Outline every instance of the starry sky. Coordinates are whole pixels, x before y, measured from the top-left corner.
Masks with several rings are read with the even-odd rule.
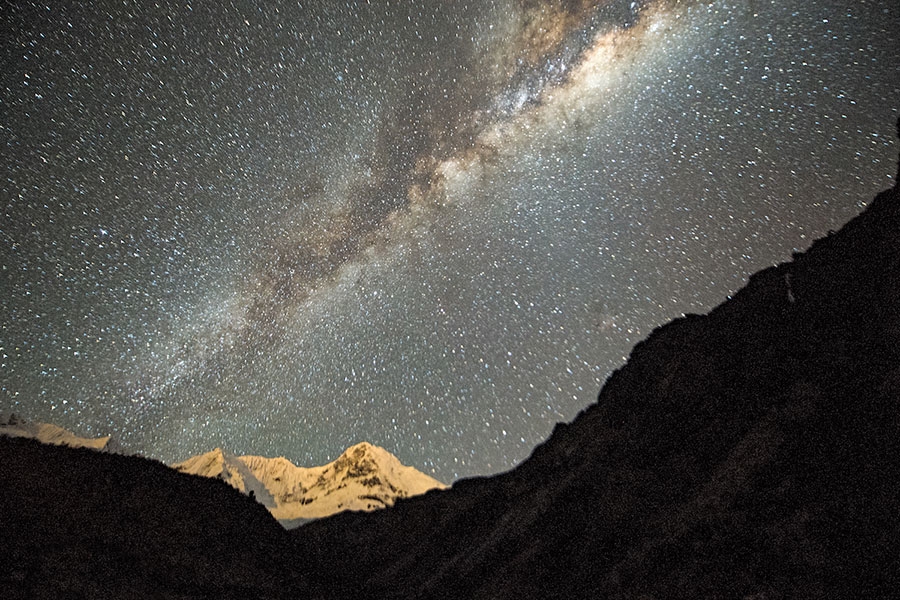
[[[783,260],[856,214],[897,174],[895,131],[900,95],[900,5],[894,0],[677,1],[557,0],[158,1],[32,2],[3,2],[0,83],[0,411],[58,424],[85,436],[114,435],[126,449],[170,462],[220,446],[239,454],[283,455],[300,465],[324,464],[353,443],[367,439],[442,481],[507,470],[528,456],[558,421],[568,421],[595,399],[604,380],[653,328],[686,312],[705,312],[742,286],[750,273]]]

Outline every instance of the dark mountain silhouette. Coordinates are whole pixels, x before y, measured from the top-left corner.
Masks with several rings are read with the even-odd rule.
[[[0,438],[0,587],[8,597],[187,597],[474,598],[814,598],[891,597],[900,587],[900,451],[900,190],[881,193],[860,216],[788,262],[753,275],[744,289],[706,316],[690,315],[659,328],[634,349],[627,364],[610,377],[597,401],[568,425],[560,425],[522,466],[499,476],[458,481],[450,490],[430,492],[375,513],[343,513],[285,533],[261,507],[220,481],[184,475],[145,459],[40,445],[30,440]]]
[[[810,598],[889,597],[900,588],[900,295],[900,195],[897,187],[879,195],[859,217],[788,262],[753,275],[744,289],[706,316],[690,315],[659,328],[634,349],[627,364],[609,378],[597,401],[568,425],[560,425],[520,468],[495,477],[460,481],[450,490],[398,503],[394,510],[369,515],[347,514],[311,524],[295,534],[302,550],[319,568],[355,574],[342,591],[346,597],[585,598]]]
[[[159,462],[137,457],[42,444],[35,440],[0,436],[0,597],[9,598],[281,598],[292,585],[291,578],[303,574],[284,529],[273,520],[265,508],[221,481],[182,474]]]

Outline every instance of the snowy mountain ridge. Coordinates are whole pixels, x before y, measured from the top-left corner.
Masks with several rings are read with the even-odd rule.
[[[175,470],[185,473],[221,479],[246,495],[251,495],[286,527],[346,511],[369,511],[391,506],[399,499],[419,495],[433,489],[447,489],[446,485],[412,467],[405,466],[387,450],[365,442],[350,447],[335,461],[319,467],[298,467],[285,457],[237,456],[219,448],[172,465]],[[13,414],[6,418],[0,416],[0,436],[28,438],[48,444],[115,452],[117,446],[110,436],[85,438],[54,424],[25,421]]]
[[[219,448],[171,466],[181,472],[222,479],[243,493],[252,493],[256,500],[265,506],[282,524],[289,525],[346,511],[369,511],[391,506],[399,499],[422,494],[432,489],[446,489],[444,484],[412,467],[405,466],[387,450],[365,442],[350,447],[336,460],[323,466],[313,467],[299,467],[284,457],[236,456]]]
[[[94,438],[85,438],[76,435],[72,432],[56,425],[46,423],[22,421],[13,414],[7,419],[0,420],[0,435],[12,437],[20,437],[34,439],[46,444],[61,445],[77,448],[81,447],[104,451],[112,451],[114,446],[110,436],[106,436]]]

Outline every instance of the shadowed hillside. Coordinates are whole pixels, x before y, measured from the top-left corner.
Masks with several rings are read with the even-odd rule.
[[[846,598],[886,596],[900,587],[900,475],[895,462],[900,450],[900,200],[896,189],[880,194],[861,216],[793,260],[753,275],[745,289],[706,316],[689,315],[660,328],[635,348],[627,364],[609,378],[598,400],[569,425],[562,425],[516,470],[499,476],[458,482],[452,490],[398,503],[395,510],[369,515],[346,515],[311,524],[295,536],[322,568],[352,569],[356,576],[343,590],[348,598],[364,590],[370,596],[499,598],[600,597]]]
[[[3,557],[0,567],[0,586],[4,598],[281,598],[290,582],[289,569],[299,570],[286,540],[286,533],[264,508],[221,481],[181,474],[154,460],[46,445],[33,440],[0,436],[0,541]]]

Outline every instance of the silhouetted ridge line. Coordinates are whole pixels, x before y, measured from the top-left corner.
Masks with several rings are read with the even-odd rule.
[[[4,558],[0,565],[0,585],[4,598],[80,597],[89,598],[283,598],[292,578],[303,570],[291,558],[285,530],[273,520],[265,509],[221,481],[182,474],[159,462],[143,458],[42,444],[33,439],[0,437],[0,533]]]
[[[879,194],[862,214],[790,261],[754,274],[743,289],[705,316],[689,315],[659,328],[635,347],[626,365],[611,376],[597,399],[569,425],[563,424],[517,469],[495,477],[458,482],[451,490],[399,503],[395,510],[369,516],[347,515],[311,525],[296,535],[323,568],[353,569],[354,577],[345,587],[346,598],[360,592],[383,597],[436,598],[451,595],[476,598],[567,597],[812,597],[886,596],[899,585],[900,530],[896,492],[900,482],[893,460],[900,450],[900,251],[899,186]]]

